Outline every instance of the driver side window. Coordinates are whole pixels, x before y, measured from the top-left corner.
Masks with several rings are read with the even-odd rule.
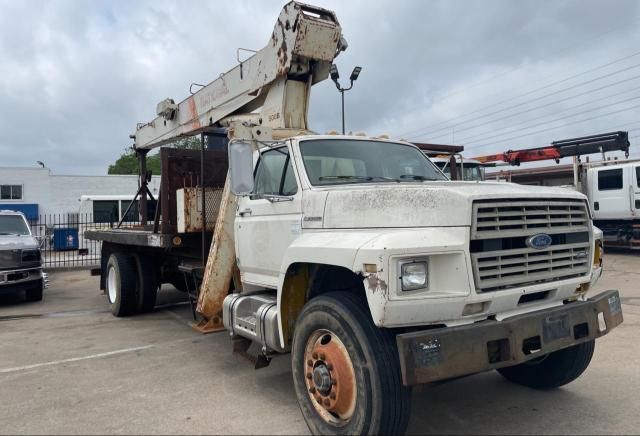
[[[279,195],[290,196],[296,194],[298,190],[287,147],[280,148],[271,150],[262,153],[258,162],[255,173],[255,186],[254,191],[250,198],[254,199],[259,198],[264,195]]]

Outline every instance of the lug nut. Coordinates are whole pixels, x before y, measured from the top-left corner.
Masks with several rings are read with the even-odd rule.
[[[336,395],[335,392],[331,392],[330,395],[330,399],[334,400],[336,399]]]
[[[333,386],[337,385],[337,382],[334,378],[333,380],[332,378],[331,383]]]
[[[328,407],[330,404],[330,403],[329,399],[325,399],[324,401],[324,405]]]
[[[313,367],[313,362],[310,358],[307,362],[307,365],[311,367],[312,365]]]
[[[318,359],[318,354],[314,352],[312,355],[313,359]]]
[[[312,378],[312,373],[307,373],[306,376],[307,379],[311,380]]]
[[[320,357],[321,360],[325,360],[326,358],[325,354],[324,353],[320,353],[319,357]]]
[[[332,371],[334,367],[333,366],[333,365],[329,363],[328,365],[327,363],[327,369],[330,371]]]
[[[310,387],[309,390],[310,393],[313,394],[316,392],[316,388],[314,387]]]

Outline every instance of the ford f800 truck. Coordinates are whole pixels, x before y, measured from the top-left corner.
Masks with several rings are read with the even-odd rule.
[[[201,151],[199,186],[178,187],[164,171],[161,197],[151,226],[144,215],[140,226],[88,233],[84,236],[102,241],[101,285],[116,317],[152,309],[159,283],[175,283],[178,271],[185,273],[186,292],[197,293],[201,332],[226,331],[232,337],[233,350],[247,357],[252,349],[256,368],[266,366],[275,354],[291,356],[292,380],[303,416],[313,434],[397,434],[405,431],[410,413],[411,387],[495,369],[510,381],[541,390],[559,387],[582,375],[594,353],[594,341],[623,322],[620,299],[616,290],[586,296],[602,272],[602,234],[593,224],[584,194],[566,190],[497,183],[451,182],[418,148],[406,142],[363,136],[316,135],[306,127],[310,86],[328,77],[332,60],[347,46],[334,12],[293,2],[285,5],[266,47],[176,105],[171,98],[158,103],[156,119],[138,125],[133,137],[141,165],[141,199],[146,199],[144,161],[147,151],[183,136],[199,134],[204,139],[223,131],[228,142],[228,168],[206,164],[208,150]],[[216,187],[206,181],[216,174],[228,182]],[[216,210],[215,226],[209,227],[210,209]],[[198,261],[199,247],[205,254]]]

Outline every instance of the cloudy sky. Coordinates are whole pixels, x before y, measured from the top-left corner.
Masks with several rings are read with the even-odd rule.
[[[640,1],[547,0],[543,1],[482,0],[349,1],[315,0],[316,4],[335,10],[350,48],[335,60],[344,78],[356,64],[364,68],[353,90],[347,93],[347,130],[427,142],[465,144],[468,157],[501,150],[546,144],[554,140],[621,129],[629,130],[632,143],[640,143]],[[167,96],[179,101],[187,96],[190,82],[207,83],[234,65],[237,47],[260,49],[266,44],[283,1],[164,1],[0,0],[0,166],[33,166],[40,159],[56,173],[102,174],[128,145],[136,123],[153,119],[156,103]],[[310,115],[311,128],[320,132],[340,128],[339,95],[331,82],[326,80],[313,88]]]

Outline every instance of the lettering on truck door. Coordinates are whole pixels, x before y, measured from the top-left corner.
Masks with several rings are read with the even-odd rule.
[[[243,282],[261,286],[276,288],[282,259],[286,250],[293,240],[300,234],[302,210],[301,193],[297,183],[288,148],[282,146],[261,153],[254,174],[255,183],[254,192],[250,195],[239,199],[235,228],[237,254]]]

